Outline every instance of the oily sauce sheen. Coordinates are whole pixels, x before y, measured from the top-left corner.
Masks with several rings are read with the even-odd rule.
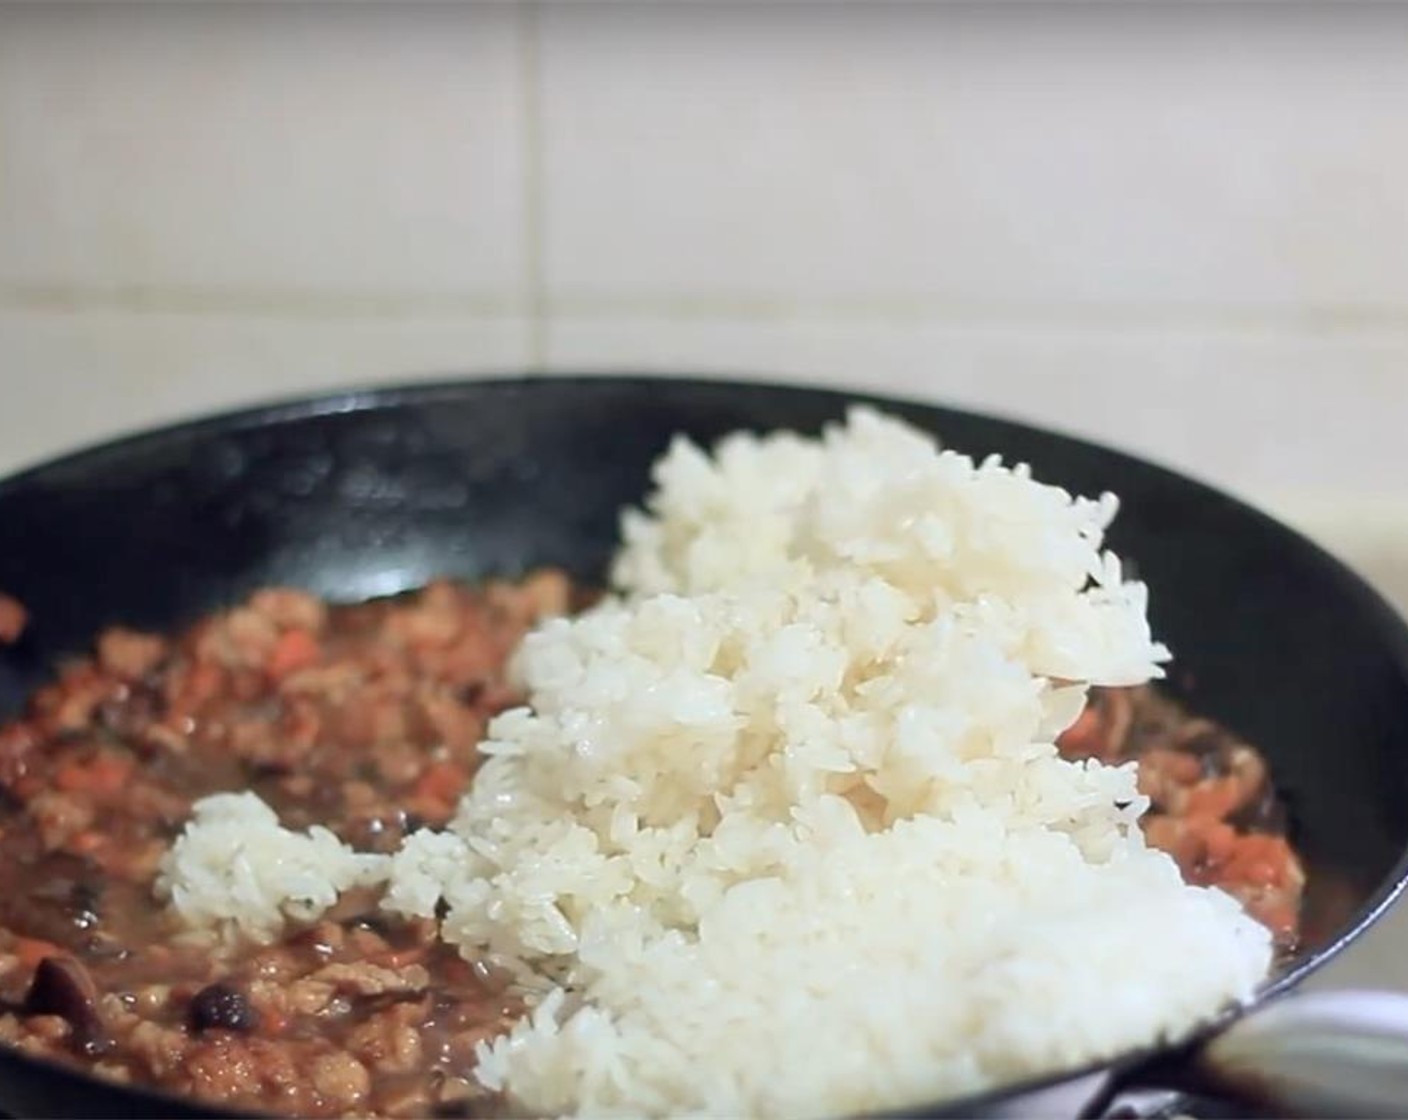
[[[322,823],[359,850],[393,852],[409,831],[446,824],[479,763],[477,746],[492,715],[521,701],[504,678],[509,653],[538,618],[578,608],[587,600],[558,572],[543,570],[516,584],[435,582],[414,595],[336,607],[296,590],[268,589],[169,638],[114,628],[100,635],[92,657],[65,666],[57,681],[36,693],[22,719],[0,728],[0,1041],[90,1068],[101,1075],[253,1110],[299,1115],[465,1116],[494,1111],[499,1104],[472,1081],[475,1046],[504,1029],[523,1010],[503,978],[438,941],[433,920],[403,920],[380,911],[376,890],[352,890],[316,924],[292,927],[274,945],[232,944],[184,929],[152,896],[158,863],[188,819],[192,802],[215,792],[253,789],[295,830]],[[1303,877],[1261,755],[1228,732],[1144,689],[1098,690],[1087,712],[1059,743],[1067,757],[1138,758],[1141,788],[1154,802],[1144,826],[1149,840],[1173,854],[1189,881],[1223,886],[1273,930],[1283,951],[1295,943]]]

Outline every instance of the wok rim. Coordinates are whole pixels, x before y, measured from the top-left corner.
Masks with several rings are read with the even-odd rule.
[[[1035,424],[1006,414],[864,388],[837,381],[746,379],[738,373],[586,369],[574,371],[441,374],[277,397],[233,407],[206,410],[80,444],[0,477],[0,501],[49,475],[99,466],[106,460],[168,441],[186,441],[329,416],[382,411],[480,393],[547,392],[583,388],[649,391],[654,385],[830,398],[840,412],[848,404],[942,414],[994,423],[1017,434],[1053,438],[1094,452],[1117,470],[1125,462],[1192,493],[1197,500],[1223,503],[1239,518],[1278,535],[1317,567],[1316,577],[1335,583],[1370,621],[1401,675],[1408,681],[1408,620],[1356,571],[1303,533],[1238,496],[1186,472],[1061,428]],[[1245,1004],[1224,1009],[1189,1035],[1131,1048],[1106,1059],[1013,1082],[987,1090],[883,1112],[881,1116],[970,1116],[989,1106],[1099,1075],[1116,1084],[1153,1060],[1168,1057],[1214,1035],[1264,1003],[1292,991],[1360,938],[1408,890],[1408,848],[1407,844],[1385,879],[1330,940],[1309,953],[1295,955],[1282,970],[1264,980]],[[99,1096],[111,1095],[134,1107],[156,1110],[131,1115],[181,1114],[214,1117],[261,1117],[269,1114],[236,1111],[156,1087],[105,1079],[80,1068],[0,1042],[0,1066],[31,1067]]]

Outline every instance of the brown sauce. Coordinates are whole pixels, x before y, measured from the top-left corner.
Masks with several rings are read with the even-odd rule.
[[[494,583],[475,588],[440,581],[412,596],[336,608],[296,591],[268,589],[170,639],[115,629],[100,635],[94,657],[73,663],[34,697],[24,718],[0,728],[0,1041],[89,1067],[102,1075],[254,1110],[299,1115],[457,1116],[495,1107],[471,1079],[475,1046],[503,1029],[521,1010],[504,981],[437,940],[434,921],[402,921],[379,911],[374,891],[349,891],[324,918],[269,945],[226,946],[183,930],[152,897],[158,861],[186,822],[193,802],[216,791],[254,789],[292,829],[322,823],[360,850],[392,851],[410,830],[446,823],[479,763],[477,746],[489,718],[518,700],[504,679],[506,657],[536,619],[583,603],[559,573],[544,572],[515,585]],[[1065,755],[1140,760],[1140,786],[1155,802],[1145,827],[1151,841],[1173,853],[1187,878],[1228,888],[1288,946],[1294,943],[1303,873],[1285,838],[1280,811],[1258,753],[1217,727],[1191,717],[1149,689],[1102,691],[1060,744]]]

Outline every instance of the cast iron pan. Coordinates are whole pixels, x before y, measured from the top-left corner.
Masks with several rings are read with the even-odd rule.
[[[477,381],[349,393],[220,416],[131,437],[52,462],[0,483],[0,586],[32,608],[32,627],[16,647],[0,653],[0,717],[12,716],[61,655],[81,650],[104,625],[169,628],[271,583],[297,585],[343,601],[400,591],[442,574],[470,578],[555,563],[586,579],[600,579],[614,543],[619,509],[643,496],[649,465],[677,432],[708,444],[734,429],[815,431],[861,398],[837,392],[702,380],[594,377]],[[1128,456],[1031,427],[929,405],[871,399],[963,451],[1029,461],[1038,478],[1086,495],[1114,489],[1123,501],[1110,542],[1152,587],[1152,626],[1176,653],[1170,687],[1263,748],[1293,812],[1293,839],[1310,866],[1306,948],[1264,986],[1263,1001],[1284,992],[1353,938],[1394,899],[1408,870],[1408,631],[1390,608],[1344,567],[1295,533],[1214,490]],[[0,1107],[25,1115],[168,1116],[214,1114],[168,1096],[107,1084],[0,1047]],[[1097,1112],[1114,1084],[1187,1081],[1194,1055],[1155,1050],[1081,1072],[927,1110],[932,1115]],[[1276,1052],[1287,1029],[1303,1043],[1309,1030],[1354,1031],[1396,1044],[1408,1019],[1391,997],[1356,996],[1350,1009],[1299,995],[1239,1023],[1225,1036],[1248,1048],[1244,1024],[1268,1023]],[[1338,1062],[1330,1080],[1367,1076]],[[1302,1056],[1290,1068],[1326,1077]],[[1255,1071],[1262,1083],[1277,1076],[1264,1059]],[[1378,1055],[1369,1072],[1398,1076]]]

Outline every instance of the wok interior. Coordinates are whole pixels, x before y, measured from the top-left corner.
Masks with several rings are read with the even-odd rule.
[[[673,380],[588,379],[474,383],[359,396],[211,421],[122,442],[30,473],[0,488],[0,587],[31,607],[32,627],[18,647],[0,653],[0,716],[11,716],[60,655],[79,651],[106,624],[164,629],[236,600],[259,586],[290,583],[341,601],[400,591],[440,574],[468,578],[550,564],[599,582],[615,542],[619,509],[642,498],[650,465],[677,432],[707,443],[737,428],[814,430],[842,414],[850,397],[820,391]],[[1293,814],[1292,838],[1309,868],[1305,948],[1289,969],[1294,974],[1343,937],[1364,905],[1394,880],[1408,831],[1408,639],[1393,613],[1334,562],[1281,527],[1214,492],[1146,464],[1052,434],[942,409],[877,402],[966,452],[1030,461],[1038,478],[1086,495],[1114,489],[1123,502],[1110,542],[1151,586],[1151,621],[1176,654],[1169,685],[1202,713],[1225,722],[1263,750]]]

